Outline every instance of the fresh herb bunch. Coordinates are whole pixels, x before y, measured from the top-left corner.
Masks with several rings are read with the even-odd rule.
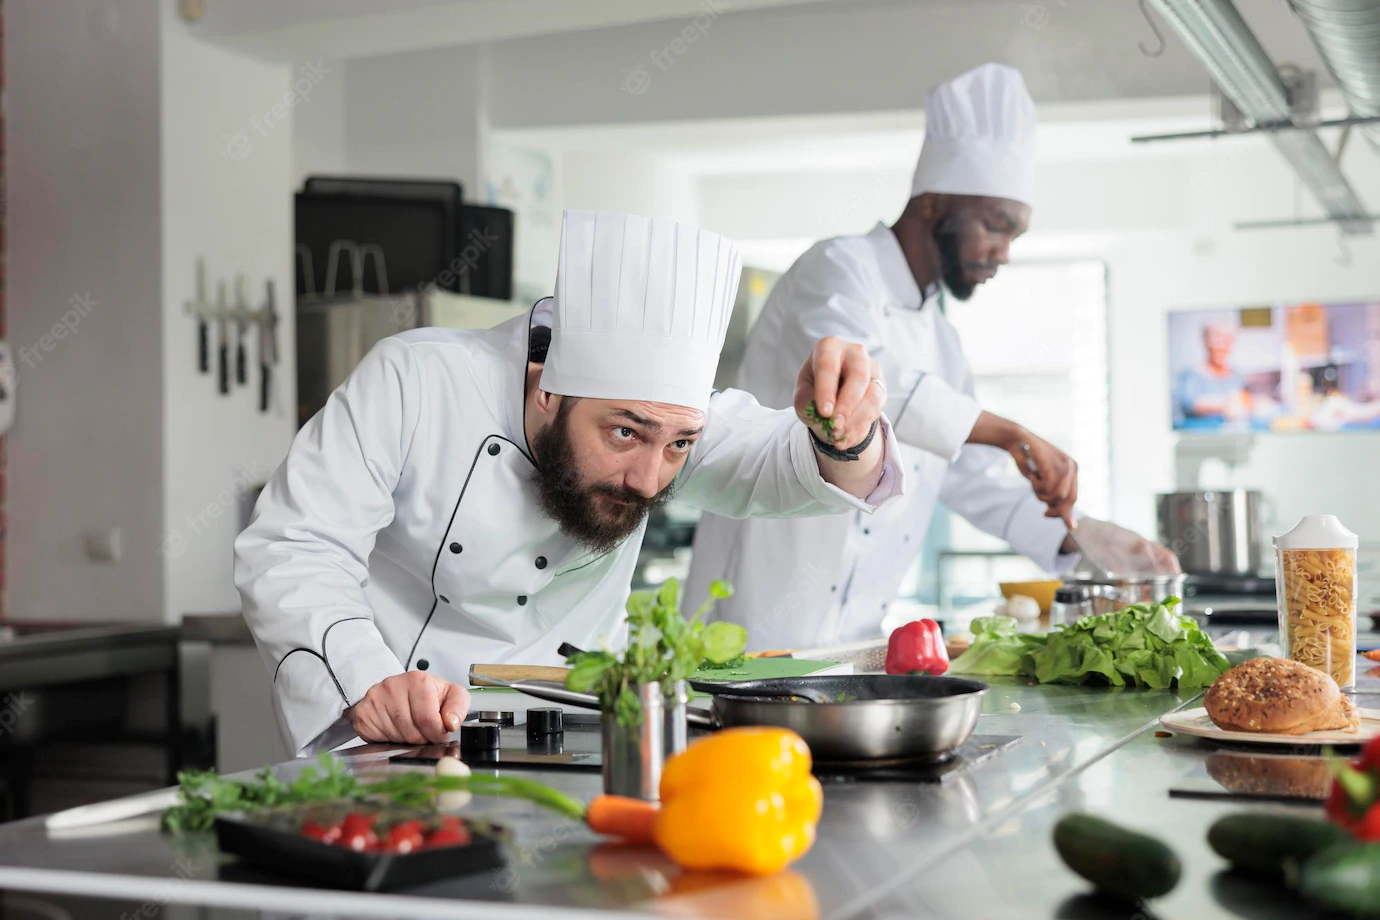
[[[658,682],[666,690],[698,669],[705,660],[718,665],[741,657],[746,646],[747,632],[740,625],[723,622],[707,624],[701,622],[715,601],[732,595],[730,584],[719,580],[711,584],[708,598],[687,621],[679,611],[681,589],[677,579],[671,578],[658,589],[633,592],[627,602],[628,645],[620,655],[607,651],[581,652],[566,658],[572,669],[565,680],[568,690],[597,694],[605,711],[614,713],[620,726],[640,725],[644,715],[635,687]]]
[[[805,409],[805,414],[808,421],[819,425],[829,443],[831,444],[835,441],[834,423],[833,419],[824,417],[819,414],[814,401],[812,399],[807,405]]]
[[[437,792],[467,790],[476,794],[521,798],[552,809],[576,820],[583,820],[585,807],[578,801],[550,787],[522,777],[477,773],[467,776],[443,776],[417,771],[391,775],[368,783],[346,770],[342,761],[326,752],[318,757],[318,767],[306,767],[290,784],[278,779],[269,767],[259,771],[254,780],[227,780],[212,771],[184,771],[179,773],[180,803],[163,813],[162,828],[173,833],[206,831],[212,827],[217,814],[238,811],[257,811],[331,801],[358,801],[381,799],[399,807],[435,808]]]

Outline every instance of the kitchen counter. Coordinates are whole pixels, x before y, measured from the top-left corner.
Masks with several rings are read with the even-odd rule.
[[[79,681],[97,680],[151,671],[172,671],[176,668],[178,631],[176,627],[153,624],[60,624],[5,620],[0,626],[5,637],[0,643],[0,692],[31,689]]]
[[[1021,742],[939,783],[828,783],[817,845],[783,877],[687,884],[656,855],[610,849],[584,828],[519,801],[477,799],[475,807],[516,832],[508,868],[412,890],[405,895],[364,895],[295,887],[282,880],[253,876],[222,862],[207,841],[165,838],[146,824],[118,836],[50,838],[37,820],[0,826],[0,888],[142,898],[152,889],[165,891],[167,901],[317,914],[403,913],[412,916],[530,916],[538,905],[571,917],[652,912],[693,916],[948,917],[1008,917],[1104,916],[1096,905],[1064,903],[1087,886],[1061,866],[1049,842],[1051,825],[1066,810],[1092,809],[1171,841],[1185,859],[1185,878],[1176,891],[1155,906],[1162,917],[1300,917],[1300,908],[1273,893],[1217,877],[1222,864],[1206,850],[1205,831],[1219,814],[1242,805],[1169,798],[1167,789],[1200,766],[1214,747],[1185,738],[1154,738],[1156,718],[1197,699],[1168,692],[1031,686],[1018,681],[994,681],[977,732],[983,735],[1021,735]],[[601,789],[598,774],[523,771],[585,799]],[[1362,678],[1362,698],[1380,692],[1380,680]],[[388,756],[374,752],[353,758],[360,765]],[[286,777],[298,767],[290,763],[277,768]]]

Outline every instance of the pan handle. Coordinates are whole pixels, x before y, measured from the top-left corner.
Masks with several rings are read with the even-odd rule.
[[[696,707],[687,707],[686,714],[686,721],[688,725],[704,728],[711,730],[716,730],[720,727],[713,713]]]

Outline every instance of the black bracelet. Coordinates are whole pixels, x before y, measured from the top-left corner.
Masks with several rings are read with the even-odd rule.
[[[815,449],[828,458],[839,461],[857,461],[870,445],[879,429],[879,420],[874,420],[866,437],[855,446],[845,449],[839,449],[827,443],[816,435],[813,429],[808,429],[810,433]]]

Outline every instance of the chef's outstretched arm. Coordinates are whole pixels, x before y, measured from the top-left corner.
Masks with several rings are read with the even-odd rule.
[[[904,483],[903,465],[888,420],[879,412],[885,394],[875,363],[858,347],[834,338],[819,342],[799,374],[795,408],[774,410],[763,406],[745,391],[728,390],[713,394],[704,433],[697,441],[677,483],[677,496],[695,506],[728,517],[799,517],[860,510],[869,513],[884,502],[901,494]],[[834,451],[856,454],[857,460],[828,457],[825,425],[805,422],[809,401],[814,400],[818,414],[833,420]]]
[[[419,416],[421,395],[415,359],[406,343],[387,338],[375,346],[324,407],[297,435],[286,459],[263,489],[250,524],[235,542],[235,580],[242,597],[244,614],[272,676],[274,707],[294,754],[303,755],[335,747],[359,735],[367,740],[419,741],[444,739],[446,712],[458,723],[468,706],[465,691],[427,673],[406,672],[377,629],[364,588],[376,535],[394,520],[394,494]]]

